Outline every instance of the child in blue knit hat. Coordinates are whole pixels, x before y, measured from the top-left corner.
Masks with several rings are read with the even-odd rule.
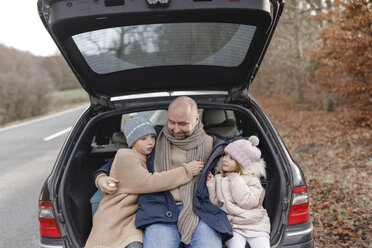
[[[152,124],[143,115],[136,115],[132,117],[126,117],[126,120],[122,128],[129,148],[119,149],[116,155],[109,175],[118,179],[119,183],[113,183],[111,187],[116,187],[119,189],[113,195],[105,195],[93,217],[93,226],[85,247],[91,247],[102,248],[107,247],[116,248],[143,248],[142,230],[136,229],[135,224],[135,216],[138,206],[138,196],[141,194],[160,192],[173,189],[191,181],[193,177],[199,174],[203,166],[194,161],[177,168],[162,172],[152,174],[147,169],[146,163],[147,157],[154,149],[156,132]]]

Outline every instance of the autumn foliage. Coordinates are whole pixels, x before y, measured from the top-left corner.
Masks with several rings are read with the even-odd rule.
[[[316,74],[320,84],[324,86],[332,93],[336,93],[342,95],[342,102],[352,108],[353,115],[349,116],[358,126],[371,126],[372,98],[372,11],[372,2],[368,0],[336,0],[333,4],[331,9],[326,13],[319,14],[314,18],[318,21],[327,22],[318,37],[322,40],[322,47],[312,53],[312,57],[320,63]]]
[[[371,181],[372,173],[372,107],[372,73],[372,18],[371,14],[372,2],[363,0],[356,1],[344,0],[326,1],[304,0],[287,0],[280,22],[261,67],[250,90],[251,94],[258,100],[280,133],[291,154],[304,172],[310,194],[310,207],[314,230],[315,248],[351,247],[370,248],[372,237],[372,217],[371,213],[372,191]],[[328,96],[333,104],[333,109],[327,106]],[[304,93],[302,98],[299,93],[302,86]],[[318,13],[314,18],[313,13]]]
[[[371,210],[372,192],[371,188],[372,164],[372,133],[370,128],[360,127],[348,128],[339,120],[344,118],[344,113],[339,111],[328,113],[322,109],[315,109],[305,103],[294,105],[291,99],[282,95],[274,95],[270,97],[262,94],[256,94],[255,97],[260,103],[276,127],[294,159],[304,172],[310,194],[310,214],[314,227],[315,248],[336,248],[343,247],[370,248],[372,237],[372,219]]]

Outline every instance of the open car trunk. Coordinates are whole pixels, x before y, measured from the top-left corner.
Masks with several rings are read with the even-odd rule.
[[[200,90],[230,90],[237,87],[245,88],[252,82],[262,61],[282,12],[284,5],[284,0],[225,1],[221,0],[205,1],[166,0],[162,1],[119,1],[115,0],[95,1],[38,0],[38,7],[40,18],[81,84],[91,97],[97,98],[165,91]]]
[[[117,149],[126,146],[120,127],[122,115],[137,112],[146,116],[157,126],[165,125],[167,121],[167,107],[170,101],[154,101],[146,107],[146,111],[142,112],[137,109],[129,110],[130,102],[126,111],[116,110],[97,115],[88,122],[78,141],[76,148],[72,153],[61,183],[64,187],[59,189],[59,198],[66,225],[66,231],[70,234],[71,242],[76,243],[79,247],[83,247],[89,235],[92,225],[92,216],[90,199],[97,189],[94,184],[94,172],[99,168],[109,159],[114,157]],[[213,132],[222,135],[230,141],[255,135],[260,139],[259,147],[266,162],[267,178],[269,182],[266,186],[266,194],[264,205],[270,218],[271,226],[271,244],[278,242],[281,236],[282,215],[283,203],[287,191],[283,166],[279,161],[266,130],[254,115],[255,111],[236,105],[205,101],[198,103],[201,120],[207,132]]]

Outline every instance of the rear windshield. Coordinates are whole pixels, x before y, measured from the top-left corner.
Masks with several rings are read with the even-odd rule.
[[[237,24],[221,23],[171,23],[169,24],[155,24],[130,26],[111,28],[93,31],[75,35],[72,38],[89,66],[96,73],[102,74],[131,69],[158,66],[187,65],[205,65],[229,67],[234,67],[239,65],[243,62],[251,42],[256,29],[255,26]]]

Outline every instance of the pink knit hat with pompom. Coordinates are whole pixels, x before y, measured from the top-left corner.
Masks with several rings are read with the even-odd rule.
[[[245,168],[249,166],[252,163],[258,161],[261,157],[261,152],[257,147],[259,141],[258,137],[254,136],[250,136],[248,140],[244,139],[242,139],[235,141],[231,143],[225,147],[224,151],[230,154],[239,164]]]

